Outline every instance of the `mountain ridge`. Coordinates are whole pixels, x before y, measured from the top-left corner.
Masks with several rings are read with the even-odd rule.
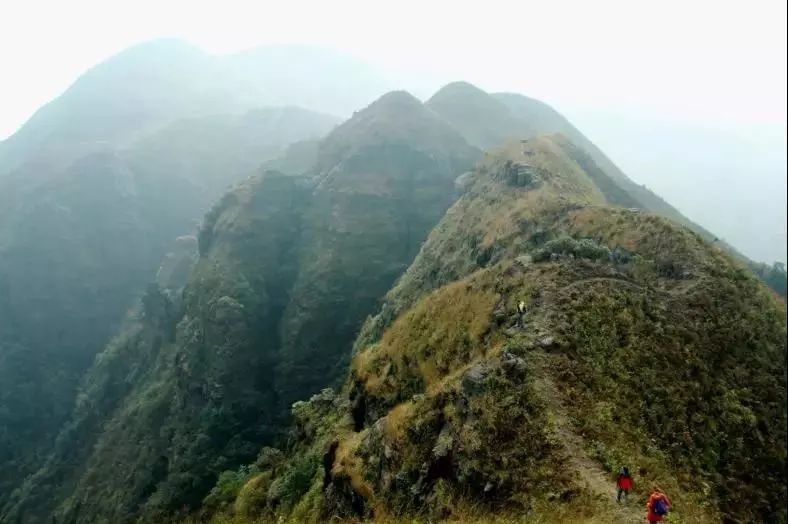
[[[451,122],[454,118],[454,123],[469,141],[483,148],[489,145],[498,145],[507,139],[532,137],[536,134],[563,133],[593,159],[596,166],[612,178],[619,187],[637,201],[636,206],[664,216],[691,229],[709,241],[716,243],[765,280],[780,296],[785,296],[786,286],[784,277],[778,266],[771,267],[751,260],[727,243],[719,241],[718,237],[702,226],[692,221],[654,192],[632,180],[590,140],[553,108],[538,100],[516,93],[487,93],[467,82],[454,82],[446,86],[433,95],[427,102],[437,112],[442,114]],[[503,111],[494,101],[499,102],[508,108],[508,113]],[[465,113],[465,106],[471,106],[473,117]],[[480,112],[479,107],[486,108]]]
[[[314,169],[302,176],[269,172],[249,178],[224,195],[204,219],[198,237],[200,256],[180,299],[150,288],[145,301],[160,305],[152,317],[141,317],[130,331],[120,333],[84,377],[83,390],[88,389],[85,405],[105,406],[98,420],[78,406],[60,439],[63,444],[39,473],[32,476],[6,507],[7,514],[35,520],[50,515],[82,522],[109,516],[116,521],[162,518],[186,505],[193,508],[210,489],[218,472],[252,457],[256,445],[279,438],[290,403],[318,389],[342,373],[352,338],[366,315],[411,260],[424,237],[454,199],[454,170],[467,171],[480,153],[409,95],[395,93],[338,127],[323,140]],[[121,348],[132,354],[144,355],[140,378],[114,392],[90,385],[105,383],[107,370],[130,365]],[[72,495],[58,498],[53,476],[67,479]],[[117,463],[123,463],[134,478],[116,478]],[[412,123],[425,134],[413,136],[399,129]],[[79,443],[87,434],[96,439],[88,452]],[[93,494],[99,482],[103,495],[99,501]],[[435,142],[422,142],[421,136],[438,137]],[[411,109],[406,114],[399,111],[403,102]]]
[[[0,437],[5,452],[0,480],[0,502],[11,494],[11,488],[34,464],[69,412],[80,377],[155,276],[159,264],[175,238],[195,231],[199,218],[227,185],[255,171],[261,161],[276,154],[287,144],[282,140],[319,135],[329,130],[335,120],[300,110],[268,110],[253,114],[251,120],[231,118],[189,121],[187,133],[177,123],[124,150],[110,147],[82,156],[58,172],[20,171],[16,177],[0,177],[0,308],[0,373],[4,373],[4,387],[0,395],[0,419],[5,430]],[[35,395],[26,393],[27,377],[49,369],[54,369]],[[280,121],[284,113],[298,118]],[[16,406],[28,406],[18,413]]]
[[[622,463],[636,473],[635,500],[645,503],[650,483],[659,483],[675,502],[671,517],[696,522],[785,518],[786,507],[779,480],[785,472],[785,326],[785,310],[756,279],[694,233],[662,217],[610,205],[589,174],[570,156],[574,146],[561,137],[538,137],[489,155],[475,171],[468,188],[431,233],[419,254],[358,336],[348,378],[339,391],[327,390],[293,406],[292,443],[281,452],[263,448],[256,462],[222,476],[195,519],[208,522],[347,521],[374,519],[405,523],[415,518],[476,522],[528,518],[552,522],[587,520],[626,522],[641,517],[614,502],[614,475]],[[526,302],[524,319],[517,319],[516,304]],[[699,384],[720,394],[701,396]],[[670,381],[659,375],[668,366]]]
[[[514,94],[489,94],[463,82],[450,84],[423,103],[405,91],[388,92],[319,139],[286,126],[303,116],[318,130],[329,131],[335,120],[300,109],[269,109],[243,116],[194,116],[163,124],[129,146],[123,140],[79,153],[70,177],[46,172],[17,194],[45,196],[31,201],[48,221],[30,226],[55,233],[67,242],[43,242],[14,260],[69,260],[65,247],[93,246],[94,237],[116,235],[103,249],[121,261],[106,264],[110,281],[89,298],[71,293],[75,309],[85,302],[101,310],[81,320],[113,330],[97,317],[110,308],[94,298],[120,284],[112,275],[144,273],[117,301],[117,312],[134,304],[130,289],[143,296],[83,377],[75,403],[59,398],[58,410],[71,412],[43,462],[35,451],[19,471],[27,478],[0,505],[0,520],[34,522],[50,518],[72,522],[163,520],[202,508],[200,518],[308,519],[419,516],[416,506],[437,508],[430,518],[448,518],[457,508],[473,513],[473,496],[484,503],[478,508],[572,518],[587,502],[602,519],[630,518],[603,501],[605,478],[620,461],[643,465],[643,478],[665,483],[684,507],[676,513],[691,520],[781,517],[785,509],[772,485],[786,467],[777,445],[786,432],[779,392],[785,391],[784,362],[784,308],[700,231],[658,197],[630,180],[565,118],[541,102]],[[0,329],[1,356],[20,359],[0,367],[9,377],[22,368],[27,381],[40,381],[13,329]],[[240,181],[209,210],[194,238],[187,225],[226,181]],[[75,279],[65,263],[52,268],[18,264],[53,276],[52,290]],[[528,328],[518,328],[513,313],[517,296],[529,304]],[[645,412],[632,408],[616,389],[617,380],[636,392]],[[661,362],[642,348],[667,358],[674,381],[665,382],[653,372]],[[292,403],[292,447],[280,452],[259,446],[283,444]],[[624,444],[611,439],[613,421],[648,430],[627,430]],[[13,254],[13,230],[0,228],[0,252]],[[715,413],[726,423],[692,439],[709,420],[704,413]],[[699,476],[713,488],[704,495],[687,483],[687,477]],[[24,179],[25,169],[0,178],[7,188]],[[150,257],[144,242],[155,232],[162,237]],[[108,198],[81,193],[80,178]],[[699,382],[717,393],[711,400],[696,394]],[[713,377],[707,362],[733,369]],[[79,228],[63,218],[83,209]],[[103,266],[79,252],[75,264]],[[8,402],[25,406],[23,387]],[[0,290],[12,289],[10,280],[0,270]],[[747,456],[741,442],[764,444]],[[765,401],[760,406],[746,389],[749,383]],[[67,205],[55,198],[61,191],[75,200]],[[509,416],[525,429],[512,435]],[[502,457],[514,468],[509,475],[498,461]],[[663,399],[677,399],[675,416]],[[342,382],[339,393],[319,389]],[[14,310],[0,299],[0,313]],[[46,297],[33,288],[33,302]],[[674,362],[689,362],[685,374]]]
[[[43,106],[11,136],[0,142],[0,176],[34,157],[47,158],[56,163],[67,161],[90,151],[102,142],[124,145],[168,123],[181,118],[228,113],[241,113],[257,107],[294,105],[318,112],[345,114],[384,92],[389,87],[369,66],[344,55],[309,46],[267,46],[225,55],[212,55],[185,41],[177,39],[161,39],[135,45],[97,64],[75,80],[64,92]],[[328,61],[345,72],[344,81],[353,81],[358,89],[348,90],[334,81],[330,75],[315,76],[320,62]],[[282,60],[289,64],[290,77],[274,74]]]

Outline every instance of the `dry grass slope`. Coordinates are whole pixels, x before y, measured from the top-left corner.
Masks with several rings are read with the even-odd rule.
[[[780,480],[785,475],[786,402],[785,308],[756,278],[693,233],[646,213],[610,207],[592,179],[566,154],[561,137],[546,137],[511,145],[482,162],[465,193],[434,230],[414,263],[387,297],[379,315],[365,323],[344,389],[298,405],[298,434],[285,465],[272,469],[274,478],[285,476],[306,456],[322,457],[324,468],[298,497],[311,505],[308,515],[269,502],[243,517],[262,522],[290,521],[467,522],[639,522],[651,483],[660,484],[675,501],[671,522],[712,523],[724,517],[744,521],[786,521],[786,508]],[[615,471],[625,464],[635,473],[636,486],[628,507],[614,501]],[[523,324],[518,326],[515,308],[520,299],[528,305]],[[228,512],[213,514],[216,522],[235,518]]]

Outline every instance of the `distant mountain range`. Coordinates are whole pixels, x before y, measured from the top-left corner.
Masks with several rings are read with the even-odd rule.
[[[40,109],[12,136],[0,143],[0,170],[7,171],[24,162],[42,158],[57,164],[103,145],[124,145],[174,120],[191,117],[241,113],[267,106],[294,106],[343,117],[374,99],[389,88],[385,81],[364,64],[339,54],[308,46],[286,46],[258,48],[237,54],[221,56],[210,55],[185,42],[177,40],[156,40],[130,48],[89,70],[61,95]]]
[[[754,275],[752,268],[784,295],[785,271],[766,274],[643,186],[637,185],[565,118],[540,101],[516,94],[490,94],[462,81],[446,85],[424,103],[403,91],[390,91],[362,64],[309,48],[273,48],[216,58],[178,41],[158,41],[133,48],[90,70],[0,147],[0,523],[60,522],[278,521],[486,518],[493,514],[623,522],[643,516],[614,506],[612,472],[625,462],[638,472],[638,498],[652,481],[674,494],[676,518],[697,522],[785,519],[786,509],[780,481],[786,468],[785,304]],[[520,300],[527,305],[523,319],[515,313]]]

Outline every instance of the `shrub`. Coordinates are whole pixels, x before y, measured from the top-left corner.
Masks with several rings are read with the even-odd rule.
[[[237,471],[228,470],[221,473],[214,487],[204,499],[204,505],[209,508],[221,509],[234,502],[241,489],[251,477],[259,473],[258,468],[253,465],[241,466]]]
[[[316,456],[310,455],[305,455],[294,461],[287,471],[273,482],[268,492],[268,501],[272,506],[283,505],[287,508],[292,508],[307,492],[312,484],[312,480],[318,468],[318,460]]]
[[[574,258],[583,258],[592,260],[611,259],[611,252],[609,248],[599,244],[593,240],[588,238],[578,240],[568,236],[563,236],[546,242],[542,248],[536,250],[533,254],[533,261],[538,262],[549,260],[558,257],[570,256]]]

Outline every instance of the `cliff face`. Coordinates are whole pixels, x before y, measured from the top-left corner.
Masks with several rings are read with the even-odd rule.
[[[58,517],[87,523],[103,518],[114,522],[155,518],[198,505],[221,472],[253,458],[261,443],[276,441],[286,427],[290,404],[339,378],[345,369],[352,341],[361,323],[414,257],[427,234],[456,196],[453,179],[471,167],[480,153],[406,93],[394,93],[383,98],[330,134],[321,145],[317,163],[304,177],[271,172],[247,180],[227,194],[205,217],[199,235],[199,258],[182,294],[149,290],[149,301],[165,304],[127,328],[99,358],[84,380],[85,398],[70,422],[76,429],[61,436],[62,445],[44,469],[30,479],[9,507],[9,514],[34,519],[53,511]],[[112,382],[107,369],[122,369],[137,359],[128,352],[138,353],[137,374],[112,393],[90,385]],[[104,406],[97,417],[79,411],[94,403]],[[62,497],[45,495],[47,485]],[[83,437],[91,440],[91,450],[85,451]]]
[[[207,500],[206,513],[244,519],[315,521],[361,518],[406,520],[417,515],[475,521],[495,515],[525,516],[558,522],[582,518],[610,522],[637,519],[652,482],[661,485],[674,499],[673,518],[716,523],[722,516],[744,520],[784,519],[786,509],[780,479],[785,474],[786,386],[785,309],[760,282],[696,235],[656,216],[615,206],[616,195],[605,193],[606,183],[563,137],[539,137],[489,155],[466,183],[466,192],[431,233],[416,259],[386,298],[380,312],[366,323],[358,339],[348,379],[338,394],[328,390],[294,406],[294,444],[283,456],[264,449],[256,463],[222,479]],[[636,474],[635,504],[625,508],[614,503],[615,472],[624,464]],[[527,306],[521,321],[515,312],[520,300]]]
[[[471,168],[480,154],[465,143],[460,136],[407,93],[395,92],[385,96],[335,130],[321,145],[315,191],[304,220],[303,240],[299,252],[299,272],[281,325],[283,340],[279,376],[287,378],[278,385],[286,409],[306,391],[314,392],[328,383],[326,378],[340,378],[347,366],[348,349],[363,319],[375,309],[379,300],[413,259],[427,235],[456,197],[454,182],[456,177]]]
[[[331,117],[291,108],[256,111],[242,116],[216,116],[176,122],[125,148],[103,147],[55,170],[30,163],[0,180],[0,374],[4,382],[0,398],[0,465],[0,505],[26,475],[34,472],[74,403],[76,385],[99,351],[118,330],[126,313],[156,275],[156,268],[176,237],[194,232],[201,216],[228,186],[254,172],[262,161],[275,155],[291,141],[328,133],[335,121]]]

